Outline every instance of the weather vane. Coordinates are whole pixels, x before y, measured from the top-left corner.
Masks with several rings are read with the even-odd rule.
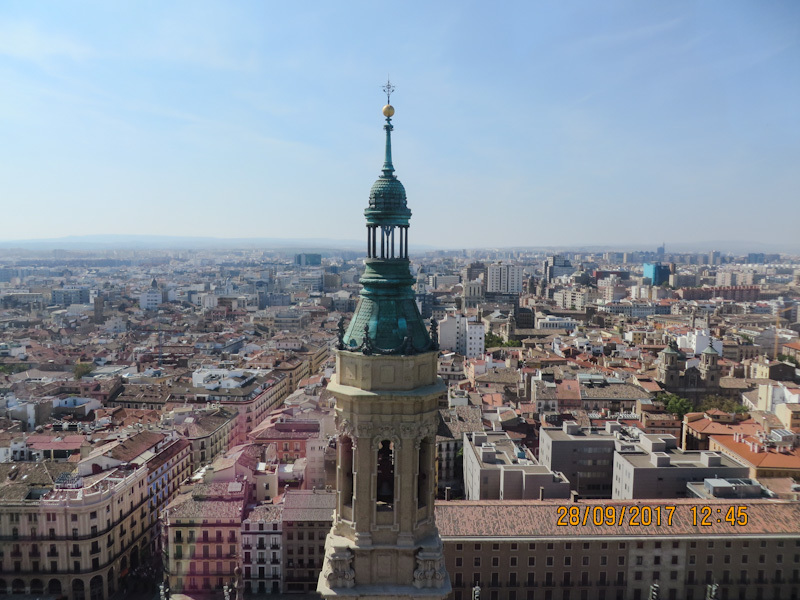
[[[390,98],[391,94],[395,91],[395,86],[393,86],[390,82],[388,75],[387,77],[387,82],[382,88],[382,89],[387,96],[387,104],[390,104]]]

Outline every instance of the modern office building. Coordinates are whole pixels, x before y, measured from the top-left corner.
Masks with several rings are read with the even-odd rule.
[[[670,274],[670,267],[657,262],[655,263],[643,263],[643,277],[650,279],[651,285],[655,286],[659,286],[663,283],[668,283]]]
[[[517,294],[522,292],[523,278],[523,270],[522,266],[512,265],[499,263],[488,265],[487,270],[486,293]]]

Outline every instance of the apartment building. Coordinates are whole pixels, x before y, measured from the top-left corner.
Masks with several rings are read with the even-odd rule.
[[[297,490],[285,493],[283,504],[283,562],[282,566],[283,580],[283,592],[311,593],[316,591],[318,577],[323,565],[326,537],[331,528],[336,499],[335,492],[323,490]]]
[[[96,463],[17,463],[0,463],[0,594],[48,595],[73,600],[104,600],[124,586],[130,575],[149,554],[149,501],[147,485],[147,468],[129,465],[104,469]]]
[[[192,462],[191,443],[185,439],[166,439],[163,444],[148,454],[144,463],[148,471],[147,483],[150,501],[149,523],[150,527],[150,546],[151,554],[155,555],[162,551],[161,545],[163,538],[159,516],[168,503],[178,492],[181,484],[189,478],[192,472]]]
[[[190,444],[191,470],[193,471],[210,462],[221,453],[233,446],[234,435],[237,418],[235,413],[223,408],[212,408],[199,410],[189,408],[185,409],[176,409],[167,423],[173,425],[175,430],[181,434]]]
[[[491,293],[503,293],[516,294],[522,292],[523,267],[519,266],[498,263],[487,266],[486,292]]]
[[[581,428],[575,421],[566,421],[561,428],[542,427],[540,431],[539,462],[552,471],[563,473],[581,497],[610,498],[612,493],[613,464],[616,441],[615,433],[622,429],[618,423],[610,422],[606,423],[606,428],[601,430]]]
[[[485,331],[483,323],[474,317],[468,317],[454,311],[449,311],[445,319],[439,322],[439,344],[441,349],[445,351],[453,351],[467,358],[477,358],[483,355],[485,348]]]
[[[444,498],[445,488],[450,487],[452,491],[458,493],[462,491],[464,479],[463,474],[457,467],[459,454],[463,447],[464,433],[483,432],[482,410],[480,406],[471,406],[466,404],[439,410],[440,420],[436,436],[437,452],[437,481],[438,495]],[[462,398],[468,402],[468,392],[462,392]],[[460,390],[449,390],[448,395],[454,394]]]
[[[282,514],[283,505],[257,504],[250,512],[242,523],[241,537],[242,541],[242,561],[245,593],[280,593],[282,586],[282,533],[283,529]]]
[[[169,399],[172,402],[181,402],[189,404],[215,404],[237,415],[231,446],[246,442],[248,433],[267,416],[270,410],[281,403],[289,392],[286,375],[277,371],[263,373],[238,370],[215,369],[213,370],[199,370],[193,374],[193,385],[189,387],[174,387]]]
[[[251,494],[251,486],[245,482],[198,483],[188,487],[170,502],[162,514],[165,542],[163,560],[165,575],[168,587],[175,593],[210,593],[216,590],[221,591],[224,584],[234,580],[234,571],[241,559],[241,537],[242,519]]]
[[[553,472],[536,462],[529,450],[514,442],[506,432],[481,432],[479,433],[464,433],[463,451],[464,479],[465,495],[467,500],[493,499],[519,499],[570,498],[570,484],[562,474]]]
[[[654,583],[658,586],[661,600],[703,600],[710,585],[717,584],[717,599],[797,598],[800,590],[800,505],[796,502],[760,500],[741,502],[713,499],[699,505],[689,500],[656,501],[651,503],[615,501],[582,501],[571,503],[520,501],[441,502],[436,505],[436,521],[443,540],[447,568],[453,584],[452,600],[470,600],[474,586],[481,586],[480,597],[486,600],[648,600]],[[717,508],[724,516],[732,505],[746,507],[736,525],[716,521]],[[650,525],[646,526],[629,521],[634,506]],[[704,506],[715,516],[707,525],[703,522]],[[607,515],[612,524],[607,524],[599,515]],[[583,514],[589,515],[584,526]]]
[[[671,435],[640,435],[637,442],[629,451],[614,453],[614,478],[611,498],[620,499],[680,498],[689,496],[687,482],[702,482],[708,478],[741,478],[748,477],[749,472],[748,468],[730,457],[709,451],[685,451],[677,448],[677,438]]]

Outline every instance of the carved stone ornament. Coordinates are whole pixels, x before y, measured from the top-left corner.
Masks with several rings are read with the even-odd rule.
[[[373,427],[371,423],[364,423],[358,425],[357,429],[357,433],[358,437],[364,437],[368,438],[372,436],[373,432]]]
[[[333,547],[329,561],[331,570],[326,577],[328,584],[331,588],[352,588],[355,584],[355,573],[352,567],[353,557],[353,552],[346,547]]]
[[[431,423],[427,423],[419,428],[419,433],[423,438],[435,436],[438,429],[438,424]]]
[[[347,419],[343,419],[337,423],[337,430],[340,435],[350,437],[352,438],[354,433],[354,428],[351,422]]]
[[[392,440],[396,435],[394,429],[391,425],[380,425],[376,431],[374,435],[382,439],[387,439]]]
[[[420,428],[416,424],[412,423],[403,423],[400,427],[401,438],[407,439],[415,437],[418,433]]]
[[[413,584],[417,589],[428,588],[441,588],[444,584],[446,574],[443,555],[441,551],[427,551],[421,548],[416,555],[417,566],[413,574]]]

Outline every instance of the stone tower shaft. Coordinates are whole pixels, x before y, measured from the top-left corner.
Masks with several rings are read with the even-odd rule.
[[[437,374],[437,343],[425,326],[414,299],[408,256],[408,224],[411,213],[406,204],[405,189],[395,176],[391,156],[391,117],[395,110],[388,104],[383,111],[386,118],[386,150],[382,173],[370,192],[369,205],[366,209],[368,248],[361,298],[346,333],[341,323],[335,372],[327,389],[336,397],[337,449],[337,500],[332,529],[326,540],[324,563],[317,590],[325,598],[444,598],[451,590],[449,577],[445,569],[442,542],[435,524],[435,466],[439,400],[446,392],[446,387]]]

